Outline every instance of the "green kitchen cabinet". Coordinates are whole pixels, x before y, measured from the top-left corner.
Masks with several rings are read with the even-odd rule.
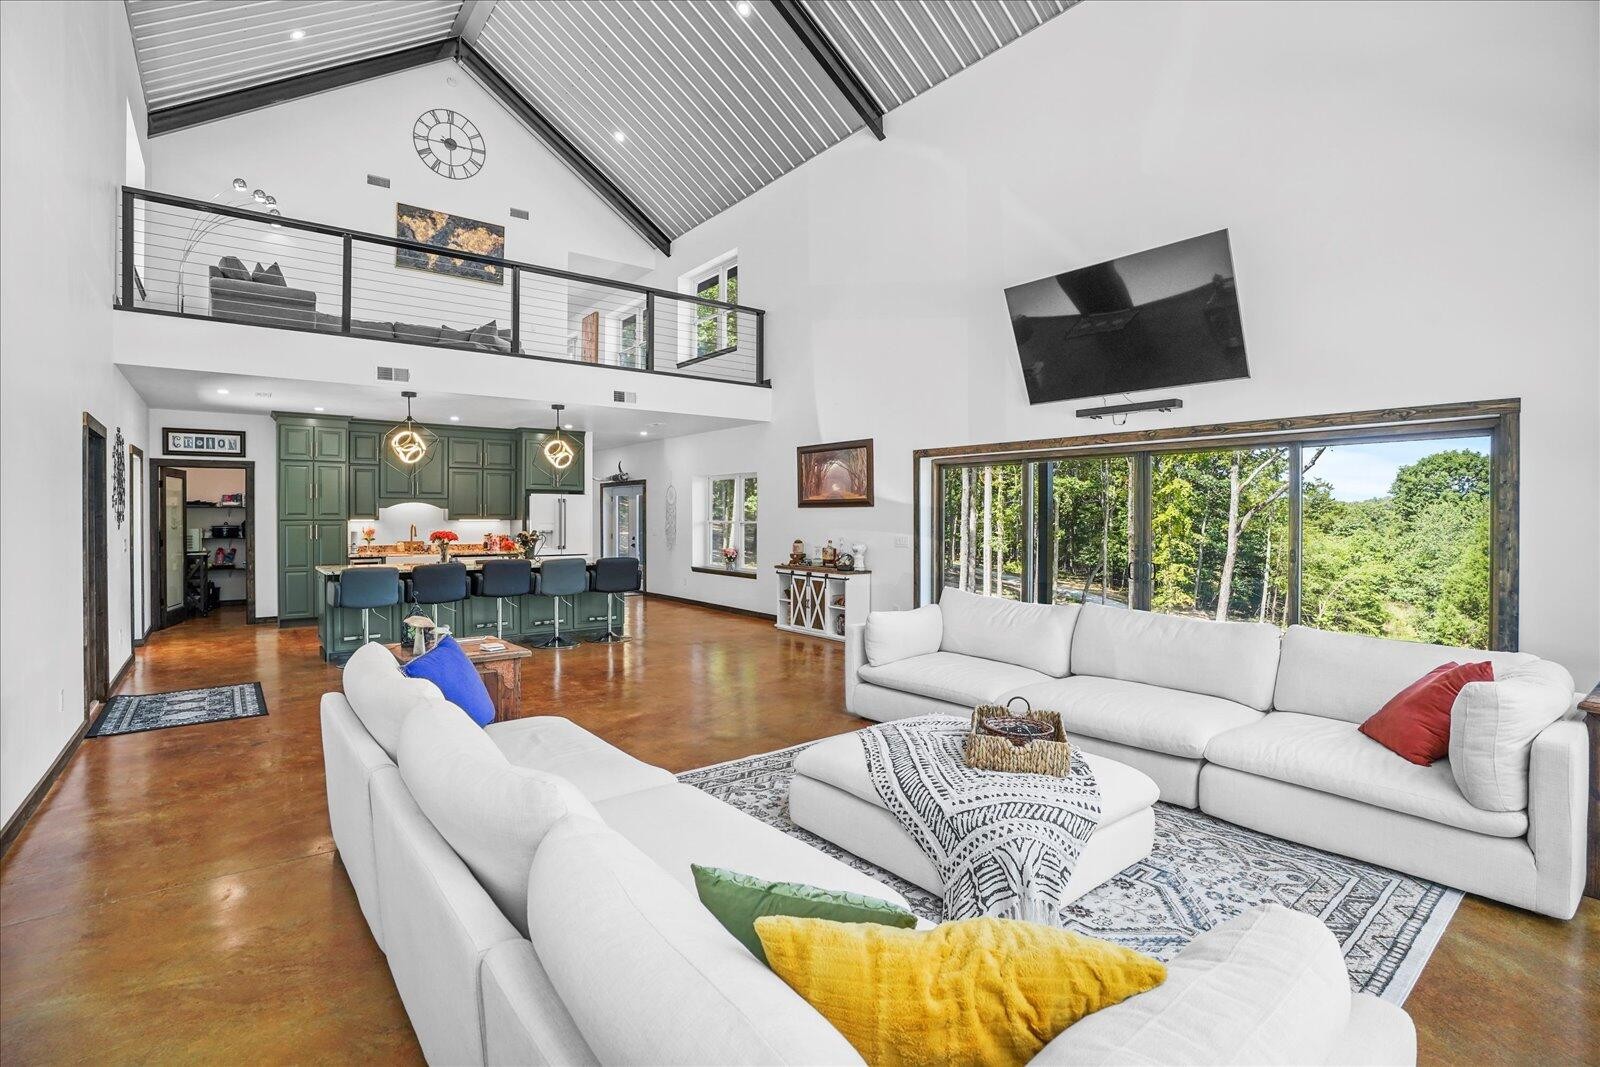
[[[281,423],[278,428],[278,457],[279,461],[292,460],[302,460],[309,461],[315,458],[314,445],[315,441],[313,427],[304,421],[294,423]]]
[[[313,426],[314,450],[315,458],[320,461],[346,461],[348,456],[347,441],[347,424],[342,422],[334,425],[319,423]]]
[[[515,470],[484,469],[482,475],[483,512],[485,518],[506,519],[515,519],[518,515],[518,497],[515,486]]]
[[[382,432],[374,429],[358,429],[352,428],[349,433],[349,461],[353,464],[377,464],[380,460],[379,453],[382,437]]]
[[[296,460],[312,461],[345,462],[348,456],[347,439],[349,419],[340,417],[285,416],[278,417],[278,458],[280,462]]]
[[[312,486],[311,517],[316,520],[342,520],[348,517],[348,506],[346,491],[348,467],[342,462],[319,462],[312,464]]]
[[[323,603],[320,576],[315,570],[316,566],[344,564],[347,559],[347,529],[344,520],[326,522],[279,522],[279,620],[284,621],[314,618],[322,614]]]
[[[442,441],[435,444],[418,464],[407,469],[388,462],[380,463],[379,490],[379,505],[383,506],[410,501],[444,502],[447,498],[446,467],[441,455],[446,450]]]
[[[461,434],[452,434],[448,439],[448,463],[451,468],[465,468],[480,469],[483,464],[483,441],[480,436]]]
[[[513,638],[521,633],[519,606],[524,597],[510,597],[498,598],[475,596],[468,599],[465,615],[465,629],[462,635],[472,637],[497,636],[497,604],[504,623],[503,633],[506,638]]]
[[[556,435],[555,431],[530,431],[521,433],[523,486],[529,491],[581,493],[586,489],[585,441],[583,432],[560,431],[560,439],[571,453],[571,460],[564,466],[558,466],[547,452],[547,447]]]
[[[300,521],[311,520],[314,516],[313,481],[316,463],[298,461],[279,461],[277,486],[278,498],[277,514],[280,521]]]
[[[400,640],[400,636],[403,605],[396,604],[369,610],[364,634],[362,612],[360,608],[328,607],[320,627],[324,657],[343,659],[361,647],[365,637],[380,643],[393,643]]]
[[[485,437],[483,444],[483,467],[487,470],[497,470],[514,471],[516,467],[516,442],[510,435]]]
[[[379,505],[379,467],[374,465],[360,465],[352,464],[349,469],[349,516],[353,519],[376,519]]]
[[[543,596],[527,595],[517,598],[518,636],[541,638],[554,634],[555,626],[555,598]],[[569,612],[562,610],[562,630],[569,629]]]
[[[483,471],[475,469],[451,469],[448,473],[448,494],[447,509],[452,520],[478,518],[484,514],[482,484]]]
[[[467,615],[468,605],[472,603],[473,597],[464,600],[422,605],[418,605],[422,613],[433,619],[437,625],[448,626],[453,634],[464,634],[467,623]]]

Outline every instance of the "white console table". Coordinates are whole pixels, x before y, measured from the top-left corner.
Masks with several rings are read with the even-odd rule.
[[[871,609],[870,588],[870,571],[843,571],[819,565],[785,565],[776,566],[777,581],[776,627],[782,630],[843,641],[847,626],[864,623]]]

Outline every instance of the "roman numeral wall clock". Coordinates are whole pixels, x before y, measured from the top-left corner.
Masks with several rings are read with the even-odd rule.
[[[422,114],[416,121],[413,128],[414,149],[424,165],[441,177],[458,180],[474,177],[483,167],[486,155],[484,138],[474,124],[463,115],[447,109],[432,109]]]

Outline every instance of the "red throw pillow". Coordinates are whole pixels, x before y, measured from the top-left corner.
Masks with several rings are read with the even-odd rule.
[[[1427,766],[1448,755],[1451,711],[1456,697],[1467,682],[1494,681],[1492,663],[1484,661],[1465,664],[1447,663],[1435,668],[1391,698],[1382,708],[1359,727],[1360,732],[1414,764]]]

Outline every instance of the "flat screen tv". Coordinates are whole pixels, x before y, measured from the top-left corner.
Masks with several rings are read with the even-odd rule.
[[[1223,230],[1007,288],[1006,297],[1030,403],[1037,404],[1245,377],[1249,376],[1228,233]]]

